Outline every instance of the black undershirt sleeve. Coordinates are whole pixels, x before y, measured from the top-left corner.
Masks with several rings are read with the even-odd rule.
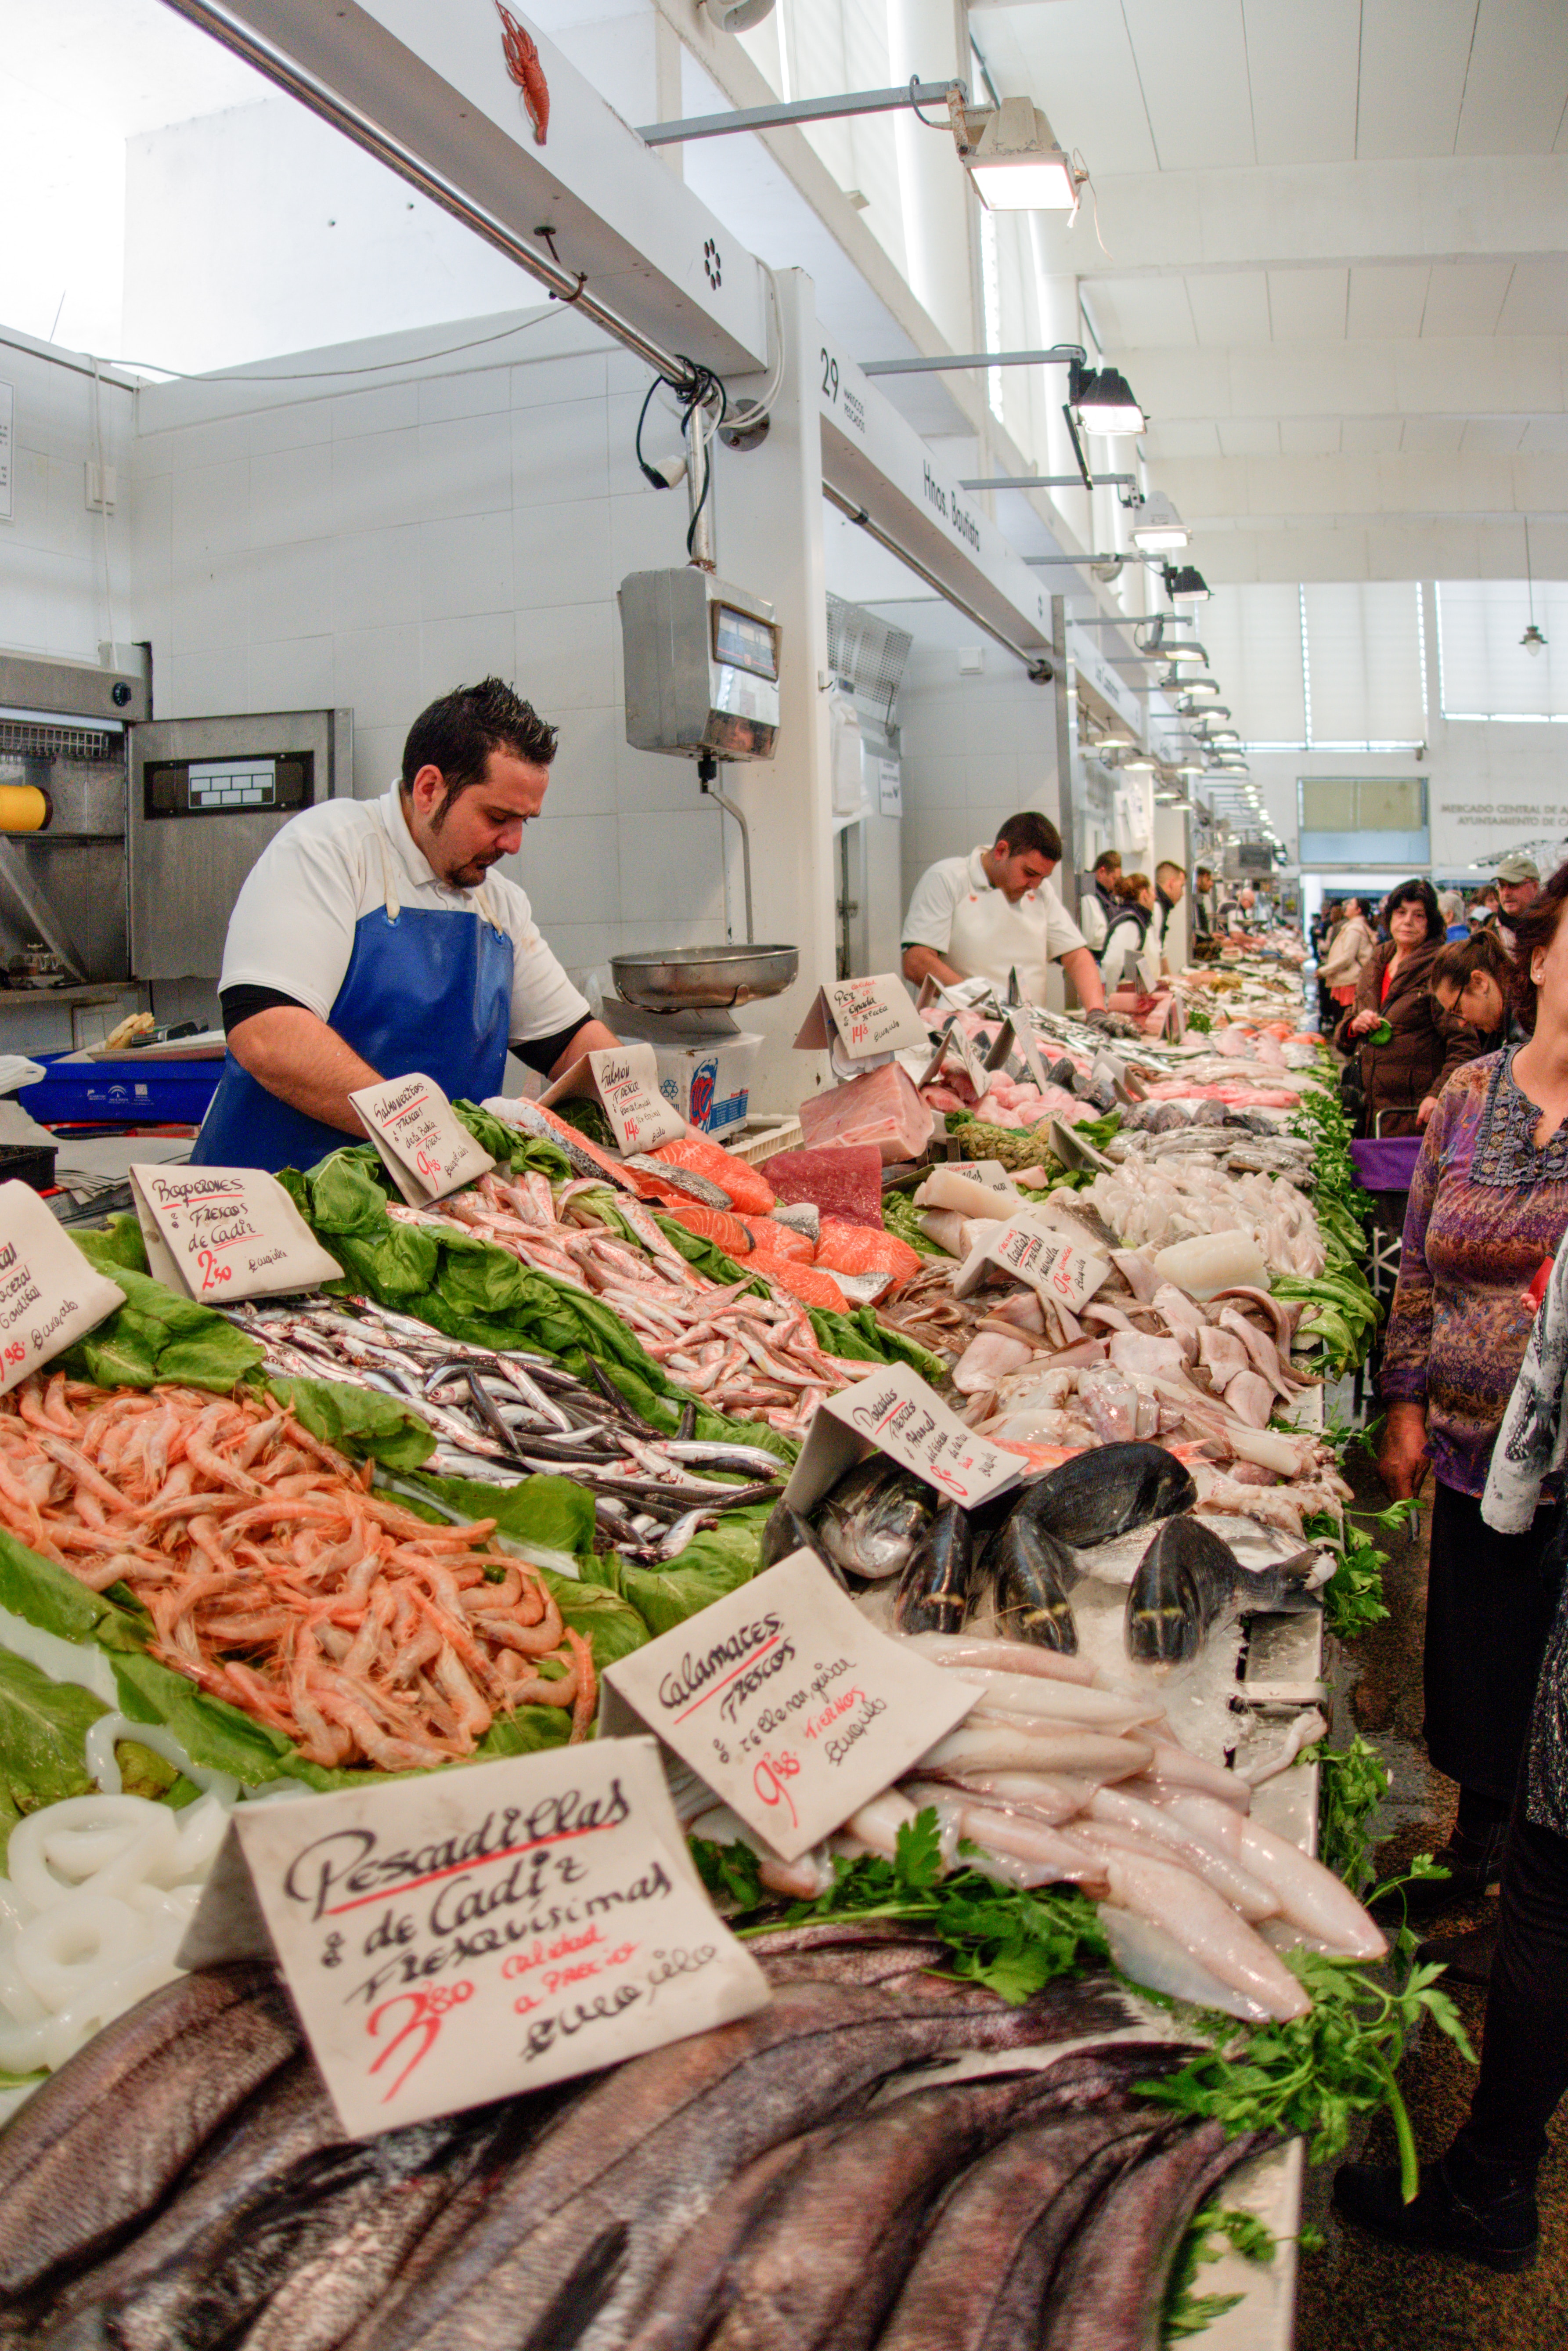
[[[266,1009],[279,1006],[308,1009],[287,993],[262,986],[236,985],[222,991],[219,998],[225,1036],[240,1024]]]
[[[579,1032],[592,1016],[585,1015],[561,1029],[546,1037],[524,1041],[513,1040],[511,1050],[529,1069],[547,1077],[556,1062]]]

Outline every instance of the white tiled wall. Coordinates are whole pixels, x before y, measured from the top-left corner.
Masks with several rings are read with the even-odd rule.
[[[928,647],[916,643],[897,695],[903,766],[902,862],[905,903],[921,873],[936,860],[967,853],[977,843],[992,841],[1005,818],[1030,808],[1055,820],[1058,812],[1052,688],[1031,684],[1012,658],[987,645],[980,676],[959,675],[957,649],[947,643]]]
[[[332,704],[354,710],[356,793],[372,796],[396,773],[409,722],[434,695],[489,671],[507,676],[562,729],[548,802],[513,866],[558,954],[579,974],[623,948],[721,940],[727,935],[718,812],[702,798],[688,762],[631,751],[624,741],[616,584],[627,571],[685,560],[685,492],[653,493],[636,468],[632,445],[647,371],[608,348],[568,351],[562,323],[547,326],[553,355],[504,367],[450,359],[375,388],[294,397],[269,387],[213,393],[231,413],[200,416],[200,389],[187,385],[142,393],[132,472],[136,633],[153,639],[160,717]],[[661,452],[674,445],[674,423],[654,410],[648,445]],[[346,365],[363,364],[364,350],[334,355]],[[324,370],[328,354],[292,364]]]
[[[105,569],[105,518],[86,507],[86,465],[95,455],[92,379],[78,360],[24,350],[9,340],[0,350],[0,381],[15,387],[13,515],[0,525],[0,648],[93,662],[110,634]],[[127,507],[133,394],[106,382],[99,392],[105,464],[117,468],[120,505],[108,520],[110,578],[113,590],[113,635],[123,643],[135,633],[127,624],[131,600]]]

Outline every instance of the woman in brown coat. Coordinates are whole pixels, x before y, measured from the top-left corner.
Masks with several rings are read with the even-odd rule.
[[[1446,942],[1446,926],[1431,884],[1413,878],[1390,893],[1381,914],[1391,936],[1376,947],[1360,975],[1354,1005],[1340,1027],[1335,1040],[1343,1050],[1358,1050],[1368,1134],[1412,1134],[1423,1129],[1450,1073],[1484,1050],[1479,1031],[1444,1012],[1431,992],[1431,969]],[[1384,1043],[1368,1041],[1385,1023],[1392,1033]]]

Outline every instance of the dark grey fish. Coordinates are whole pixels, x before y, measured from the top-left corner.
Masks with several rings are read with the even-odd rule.
[[[235,2218],[200,2262],[177,2258],[144,2286],[123,2297],[110,2316],[110,2336],[119,2351],[214,2351],[232,2341],[298,2271],[310,2265],[327,2247],[340,2241],[344,2215],[356,2219],[441,2166],[475,2134],[472,2117],[459,2116],[413,2125],[372,2139],[322,2148],[293,2166]]]
[[[813,1980],[857,1984],[878,1984],[917,1971],[940,1968],[951,1962],[947,1948],[936,1938],[904,1939],[901,1938],[826,1945],[814,1950],[786,1951],[773,1955],[748,1940],[748,1949],[773,1984]]]
[[[1015,1510],[993,1537],[981,1562],[981,1582],[993,1585],[998,1628],[1003,1637],[1024,1640],[1061,1653],[1075,1654],[1078,1646],[1077,1630],[1068,1594],[1078,1575],[1077,1565],[1066,1546],[1021,1512]]]
[[[686,2351],[701,2338],[712,2311],[728,2301],[733,2271],[762,2218],[802,2161],[831,2135],[831,2126],[785,2142],[755,2159],[721,2193],[683,2241],[675,2257],[662,2270],[629,2324],[626,2351]]]
[[[762,1532],[759,1564],[763,1570],[801,1550],[810,1552],[841,1586],[844,1583],[843,1573],[826,1550],[814,1529],[781,1498],[773,1509]]]
[[[1155,2117],[1110,2107],[1064,2118],[1058,2115],[1018,2131],[980,2159],[955,2188],[921,2248],[879,2341],[879,2351],[1031,2351],[1039,2337],[1041,2307],[1051,2273],[1070,2234],[1107,2184],[1158,2126]]]
[[[907,1635],[928,1632],[955,1634],[961,1628],[967,1607],[974,1545],[970,1517],[958,1504],[944,1504],[912,1554],[899,1582],[893,1610],[897,1629]]]
[[[80,2263],[160,2202],[199,2149],[248,2096],[295,2053],[300,2038],[297,2019],[273,1968],[247,1963],[186,1974],[157,1991],[99,2033],[38,2091],[0,2136],[0,2292],[17,2294],[63,2262]]]
[[[912,2252],[937,2199],[950,2181],[1025,2117],[1074,2108],[1120,2094],[1138,2062],[1113,2052],[1084,2051],[1045,2069],[916,2090],[846,2123],[790,2175],[727,2278],[727,2308],[700,2338],[704,2351],[870,2351],[907,2273]]]
[[[481,2217],[382,2325],[366,2327],[355,2351],[460,2351],[530,2342],[584,2254],[584,2202],[594,2199],[593,2232],[620,2218],[632,2232],[626,2259],[582,2338],[600,2351],[622,2343],[630,2315],[658,2270],[737,2171],[775,2145],[849,2110],[890,2072],[966,2047],[1016,2047],[1075,2038],[1121,2023],[1124,2011],[1109,1980],[1072,1980],[1013,2010],[977,1989],[944,1990],[915,1975],[882,1987],[784,1984],[765,2011],[622,2064],[582,2095],[541,2146],[499,2186]]]
[[[1268,2142],[1257,2133],[1227,2139],[1222,2123],[1211,2121],[1160,2137],[1121,2175],[1069,2242],[1050,2285],[1038,2351],[1159,2351],[1163,2306],[1172,2262],[1187,2227],[1215,2185]]]
[[[1128,1590],[1124,1619],[1125,1643],[1129,1656],[1138,1661],[1182,1662],[1197,1656],[1210,1628],[1222,1619],[1256,1613],[1301,1613],[1320,1605],[1315,1594],[1304,1589],[1303,1580],[1312,1570],[1317,1555],[1310,1546],[1256,1573],[1242,1567],[1228,1545],[1199,1519],[1185,1516],[1169,1520],[1149,1545]]]
[[[284,2066],[245,2105],[202,2154],[171,2204],[122,2251],[67,2289],[37,2338],[39,2351],[81,2351],[126,2337],[107,2331],[108,2314],[171,2263],[199,2266],[240,2211],[250,2207],[273,2181],[308,2153],[342,2138],[341,2127],[313,2061],[304,2054]],[[148,2340],[159,2340],[155,2316]]]
[[[511,2128],[506,2115],[493,2110],[470,2129],[444,2141],[436,2134],[429,2160],[418,2159],[411,2169],[388,2177],[383,2166],[366,2166],[334,2201],[331,2226],[299,2255],[283,2282],[240,2338],[235,2351],[336,2351],[363,2316],[376,2309],[408,2254],[458,2190],[490,2166],[499,2136]]]
[[[1090,1547],[1158,1519],[1190,1509],[1197,1499],[1196,1484],[1184,1465],[1164,1447],[1148,1442],[1112,1443],[1075,1456],[1026,1489],[1013,1515],[1020,1514],[1061,1541],[1079,1548]]]
[[[815,1522],[821,1547],[841,1568],[869,1580],[882,1580],[902,1573],[916,1546],[935,1520],[940,1501],[935,1489],[879,1453],[874,1453],[841,1477],[818,1508]]]

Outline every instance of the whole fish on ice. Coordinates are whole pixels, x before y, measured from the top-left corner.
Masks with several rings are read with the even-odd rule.
[[[1186,1661],[1197,1656],[1214,1623],[1244,1613],[1299,1613],[1318,1604],[1303,1583],[1318,1561],[1316,1552],[1309,1548],[1256,1573],[1243,1568],[1228,1544],[1198,1520],[1188,1516],[1170,1519],[1150,1543],[1128,1592],[1125,1617],[1126,1647],[1133,1659],[1147,1662]]]
[[[846,1473],[831,1490],[817,1512],[816,1530],[822,1549],[840,1568],[871,1581],[901,1574],[937,1514],[938,1498],[932,1486],[877,1453]]]

